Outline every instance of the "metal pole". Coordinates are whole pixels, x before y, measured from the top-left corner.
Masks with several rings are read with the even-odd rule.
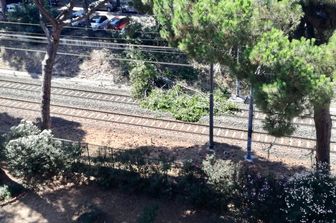
[[[240,97],[240,82],[238,78],[236,80],[236,97]]]
[[[251,84],[250,91],[249,109],[248,126],[248,134],[247,149],[247,153],[245,159],[248,161],[252,162],[252,141],[253,123],[253,89]]]
[[[213,89],[214,87],[213,78],[214,80],[213,64],[210,64],[210,72],[209,70],[210,78],[210,87],[209,104],[209,150],[213,150],[214,148],[213,131],[214,126],[213,121],[214,111],[213,106],[214,108],[213,95]]]
[[[240,95],[240,82],[238,78],[236,78],[236,97],[239,97]],[[238,65],[239,63],[239,59],[240,49],[238,46],[237,51],[237,61],[236,61]]]

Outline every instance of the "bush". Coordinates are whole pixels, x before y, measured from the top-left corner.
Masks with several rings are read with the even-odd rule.
[[[4,24],[6,25],[1,24],[0,27],[5,29],[9,31],[16,31],[32,33],[43,33],[42,27],[34,25],[29,25],[30,24],[37,24],[40,22],[39,11],[35,5],[33,4],[27,3],[23,3],[16,7],[15,11],[11,12],[7,12],[7,19],[12,22],[29,23],[28,25],[24,25],[20,24]],[[52,15],[56,17],[58,15],[58,11],[54,8],[49,6],[49,5],[46,1],[45,7]]]
[[[6,145],[5,151],[9,169],[15,175],[23,178],[28,183],[33,183],[37,180],[44,180],[49,179],[52,177],[70,169],[72,165],[79,157],[81,153],[80,147],[72,146],[73,145],[64,146],[61,141],[54,139],[50,131],[45,130],[41,132],[30,122],[21,122],[19,125],[11,129],[11,132],[6,136],[12,137]]]
[[[11,140],[15,139],[32,135],[36,135],[40,133],[41,132],[39,128],[32,123],[32,122],[24,120],[21,120],[20,124],[16,126],[11,127],[9,132],[6,134],[5,135],[5,142],[9,142]]]
[[[240,218],[247,220],[249,222],[285,222],[284,216],[282,214],[281,209],[285,206],[282,198],[283,190],[283,183],[281,179],[276,179],[271,175],[262,175],[256,170],[251,166],[247,165],[243,165],[240,169],[237,176],[236,189],[232,201],[236,208],[239,208],[238,212]]]
[[[176,86],[171,89],[164,91],[166,90],[157,89],[153,90],[151,94],[141,102],[141,105],[146,108],[153,110],[160,110],[169,112],[178,120],[190,122],[196,122],[200,120],[200,118],[208,114],[209,110],[209,106],[208,97],[203,95],[195,94],[190,95],[184,92],[179,86]],[[227,101],[227,98],[221,90],[217,90],[214,98],[216,103],[215,110],[215,114],[222,114],[228,111],[234,111],[238,110],[237,105],[233,102]]]
[[[9,200],[11,197],[12,196],[8,186],[6,185],[2,185],[4,186],[0,186],[0,202],[3,201]]]
[[[131,70],[130,75],[130,79],[132,86],[131,92],[133,97],[139,99],[148,96],[152,89],[154,84],[154,82],[156,75],[156,71],[154,67],[154,66],[148,64],[140,63]]]
[[[210,156],[207,156],[205,160],[204,160],[202,164],[202,168],[207,177],[207,181],[209,185],[217,191],[223,194],[228,195],[233,194],[231,193],[235,190],[236,182],[236,174],[238,169],[238,165],[229,160],[226,160],[216,159],[214,155]]]
[[[305,173],[297,174],[286,183],[284,189],[284,198],[286,205],[285,209],[283,209],[287,222],[335,222],[336,204],[336,179],[325,173],[317,171],[318,172]]]

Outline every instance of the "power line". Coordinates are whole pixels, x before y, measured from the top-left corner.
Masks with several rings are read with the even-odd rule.
[[[137,41],[142,41],[159,42],[166,42],[165,40],[161,39],[153,39],[135,38],[116,38],[110,37],[112,38],[102,37],[92,37],[88,36],[70,35],[61,35],[61,37],[68,37],[84,39],[92,39],[97,41],[98,40],[106,40],[110,41],[119,40],[128,42]],[[17,34],[17,33],[25,35],[46,36],[45,35],[41,33],[31,32],[10,31],[1,31],[0,29],[0,33],[10,33]]]
[[[77,40],[65,39],[61,39],[60,41],[60,45],[70,46],[85,47],[89,47],[93,48],[96,47],[110,49],[128,51],[129,51],[135,46],[127,47],[129,46],[111,45],[112,44],[107,45],[105,45],[109,43],[99,42],[89,41]],[[4,34],[0,34],[0,38],[5,40],[14,41],[26,42],[33,43],[47,44],[47,40],[46,37],[30,36],[22,35]],[[181,56],[186,56],[184,53],[180,52],[169,51],[157,49],[147,48],[137,48],[137,51],[138,50],[145,53],[155,53],[172,55]]]
[[[40,24],[36,23],[26,23],[20,22],[4,21],[0,21],[0,24],[8,24],[21,25],[32,26],[36,26],[41,28]],[[80,27],[64,26],[63,30],[64,29],[72,29],[83,30],[87,30],[87,28],[85,27]],[[120,31],[108,29],[96,29],[96,31],[106,31],[112,33],[116,33],[120,32]],[[159,32],[152,32],[138,31],[134,33],[154,34],[159,34]],[[50,25],[47,27],[51,27]]]
[[[111,60],[123,61],[134,62],[139,62],[155,64],[164,65],[174,66],[189,67],[194,67],[190,64],[173,63],[167,62],[154,61],[144,60],[131,59],[123,58],[119,58],[113,57],[115,58],[108,58]],[[41,53],[45,53],[45,51],[41,50],[26,49],[22,48],[6,47],[1,46],[2,49],[12,50],[30,52]],[[90,55],[82,54],[69,53],[61,52],[57,52],[58,55],[72,56],[85,57],[90,57]]]
[[[22,42],[35,43],[46,44],[48,43],[47,40],[24,39],[14,39],[10,37],[3,37],[0,33],[0,39],[2,39],[12,41],[18,41]],[[145,53],[152,53],[169,54],[180,55],[185,56],[185,54],[181,52],[172,52],[159,50],[145,49],[140,48],[136,50],[138,50]],[[92,47],[90,48],[99,47],[97,46],[87,45],[85,44],[83,45],[72,43],[60,41],[60,45],[67,46],[87,47]],[[116,47],[108,46],[110,47],[105,47],[103,48],[117,50],[129,51],[133,48],[127,47]]]
[[[121,43],[117,43],[98,41],[76,40],[66,38],[62,38],[59,40],[69,44],[72,43],[77,43],[78,45],[92,47],[104,47],[106,48],[112,46],[123,46],[139,48],[147,48],[159,50],[166,50],[164,51],[172,50],[169,52],[176,52],[179,50],[176,48],[161,46],[146,45],[140,44]],[[37,39],[43,40],[47,40],[47,38],[46,37],[38,36],[13,34],[9,34],[3,33],[5,34],[0,34],[0,36],[8,36],[16,38]]]

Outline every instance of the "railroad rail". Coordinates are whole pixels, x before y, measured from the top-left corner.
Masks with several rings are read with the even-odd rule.
[[[149,128],[149,129],[170,131],[171,132],[185,134],[190,134],[202,137],[207,137],[209,126],[207,125],[195,123],[187,123],[170,119],[158,118],[135,115],[92,109],[86,109],[74,106],[68,106],[56,104],[51,104],[51,114],[55,116],[77,118],[108,123],[113,123],[137,127]],[[294,136],[289,137],[275,138],[265,132],[259,131],[254,131],[253,136],[253,143],[259,143],[282,147],[288,147],[312,151],[314,150],[315,143],[315,139],[311,138]],[[7,108],[16,109],[40,113],[40,102],[30,100],[26,100],[7,97],[0,97],[0,108]],[[247,130],[244,129],[215,126],[214,131],[214,135],[217,140],[230,139],[240,141],[246,141],[247,135]],[[331,153],[336,154],[336,141],[331,141]]]
[[[108,91],[90,90],[84,89],[71,87],[67,87],[53,86],[51,90],[53,95],[64,96],[85,99],[94,100],[98,100],[104,102],[113,102],[122,104],[137,105],[137,102],[133,100],[131,96],[127,94],[116,93],[106,92]],[[7,89],[14,89],[23,91],[36,92],[40,92],[41,84],[39,83],[26,82],[21,80],[12,80],[0,77],[0,87]],[[296,118],[292,121],[298,125],[315,128],[314,121],[312,117],[306,117],[304,118]],[[240,108],[240,112],[236,112],[233,114],[225,114],[225,116],[237,118],[246,120],[248,117],[248,109]],[[260,111],[256,110],[254,112],[254,120],[261,121],[265,119],[266,115]],[[332,120],[336,122],[336,115],[331,115]],[[336,130],[336,125],[332,128]]]
[[[96,100],[119,103],[135,105],[137,104],[130,95],[117,93],[113,93],[104,91],[96,91],[71,87],[67,87],[53,86],[50,92],[54,95],[67,96],[78,98]],[[13,89],[34,92],[40,92],[41,88],[41,83],[34,83],[26,82],[18,80],[12,80],[4,79],[0,77],[0,88]]]

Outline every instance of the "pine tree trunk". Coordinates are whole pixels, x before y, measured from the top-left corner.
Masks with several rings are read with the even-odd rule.
[[[319,107],[315,107],[314,110],[314,117],[316,133],[316,157],[317,167],[319,168],[321,164],[327,165],[328,170],[330,168],[329,163],[330,165],[330,145],[331,135],[332,123],[330,113],[330,104],[328,103],[327,105],[321,108]]]
[[[42,76],[43,80],[42,87],[42,92],[41,115],[42,119],[41,128],[44,129],[50,129],[51,127],[50,109],[51,89],[51,83],[53,67],[55,60],[57,51],[59,44],[61,29],[60,27],[53,27],[50,36],[46,38],[48,38],[48,43],[47,50],[46,54],[42,63]]]

